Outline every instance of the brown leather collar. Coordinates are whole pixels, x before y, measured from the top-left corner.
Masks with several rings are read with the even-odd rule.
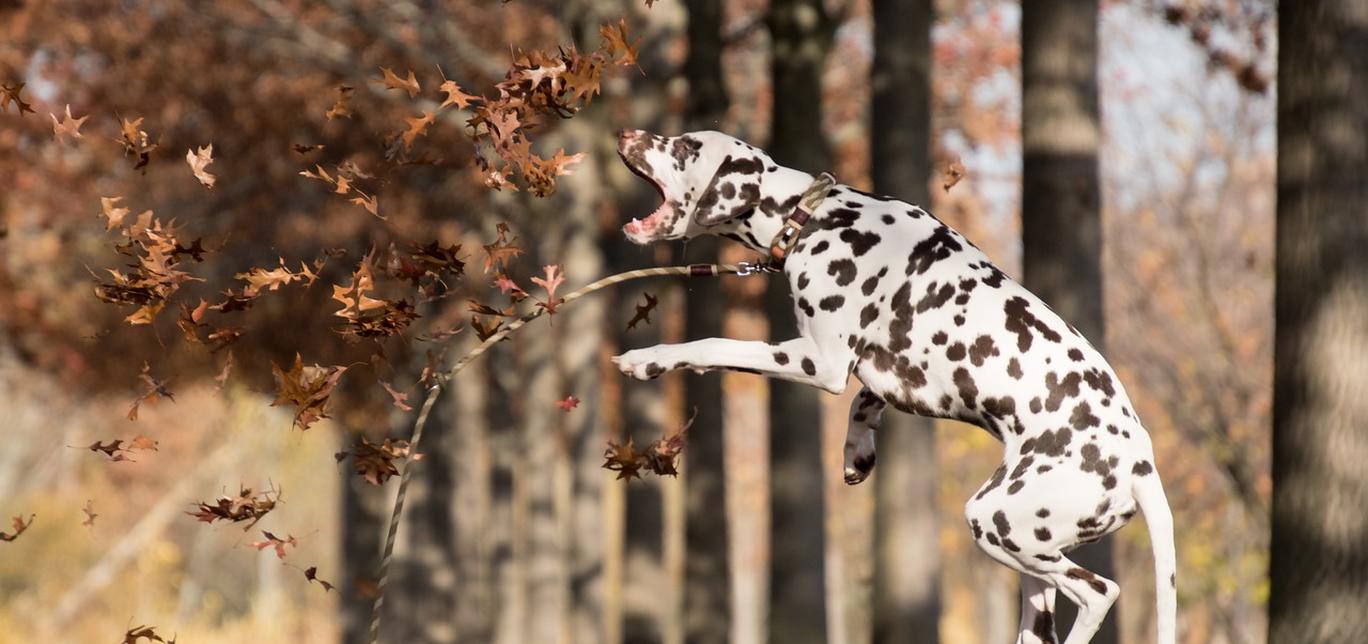
[[[830,173],[822,173],[810,185],[803,194],[793,211],[786,219],[770,245],[767,268],[772,271],[782,270],[786,257],[791,254],[801,235],[803,228],[809,220],[812,214],[820,205],[836,182]]]

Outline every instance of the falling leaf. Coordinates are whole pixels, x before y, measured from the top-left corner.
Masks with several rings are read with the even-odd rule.
[[[610,441],[604,456],[606,460],[602,468],[618,472],[617,480],[640,478],[639,471],[642,465],[640,457],[633,447],[633,439],[629,437],[623,445]]]
[[[354,204],[363,206],[369,213],[378,218],[385,219],[385,217],[381,216],[378,211],[378,200],[376,196],[363,194],[357,191],[360,195],[349,200]]]
[[[151,143],[147,132],[140,129],[142,123],[144,119],[140,117],[132,121],[126,119],[122,120],[120,143],[124,146],[125,156],[131,155],[136,158],[134,169],[141,170],[145,173],[145,169],[150,161],[150,154],[158,147],[158,143]]]
[[[556,402],[556,406],[566,412],[568,412],[578,407],[581,401],[573,395],[570,395],[565,398]]]
[[[0,532],[0,541],[9,542],[13,541],[30,527],[36,515],[31,514],[26,523],[22,516],[14,516],[12,519],[12,533]]]
[[[328,120],[333,120],[339,118],[346,118],[350,119],[352,115],[349,104],[354,92],[354,87],[345,85],[337,86],[338,97],[332,107],[327,111],[325,115]]]
[[[380,67],[384,77],[378,80],[384,83],[386,89],[397,89],[405,91],[414,99],[420,91],[420,87],[412,70],[408,70],[408,77],[404,79],[399,78],[389,67]]]
[[[18,113],[21,117],[25,112],[36,113],[32,108],[30,104],[24,101],[20,95],[26,83],[21,82],[0,84],[0,112],[8,112],[8,106],[12,101],[16,104]]]
[[[387,381],[378,381],[390,396],[395,407],[403,411],[412,411],[412,407],[407,402],[410,394],[397,391]]]
[[[235,523],[249,521],[243,530],[248,531],[262,518],[277,506],[281,492],[277,487],[257,494],[252,488],[241,487],[237,496],[223,496],[211,503],[201,502],[196,504],[196,510],[185,513],[203,522],[212,523],[223,520]]]
[[[556,299],[556,291],[563,283],[565,279],[563,271],[559,265],[544,265],[545,279],[532,276],[531,281],[547,291],[547,301],[541,304],[549,314],[554,314],[562,300]]]
[[[658,304],[658,298],[649,293],[642,293],[645,299],[644,303],[635,305],[636,309],[634,316],[628,323],[626,329],[633,330],[638,322],[644,322],[647,324],[651,324],[650,314],[655,310]]]
[[[335,456],[339,462],[349,456],[353,459],[353,467],[357,475],[373,485],[382,485],[390,478],[399,474],[395,461],[411,457],[410,446],[407,441],[387,438],[380,444],[371,443],[366,437],[362,436],[351,450],[340,452]]]
[[[131,211],[127,208],[117,207],[117,203],[122,200],[122,197],[101,197],[103,216],[107,218],[107,231],[124,226],[124,220]]]
[[[501,270],[506,267],[507,263],[523,253],[523,249],[514,245],[516,238],[508,239],[509,227],[504,222],[496,225],[497,239],[494,243],[483,246],[486,256],[486,260],[483,271],[487,273],[494,269]]]
[[[145,389],[133,402],[127,414],[127,419],[131,421],[137,421],[140,407],[143,403],[151,404],[160,399],[165,398],[174,402],[174,396],[166,387],[165,383],[153,377],[150,370],[150,365],[145,361],[139,378],[144,382]]]
[[[296,143],[291,146],[293,151],[301,155],[306,155],[314,152],[323,150],[326,147],[322,144],[308,145]]]
[[[304,572],[306,579],[311,582],[318,582],[326,591],[330,592],[334,587],[332,584],[322,579],[317,577],[317,567],[313,566],[306,569]]]
[[[617,25],[603,25],[600,29],[600,34],[604,39],[606,49],[609,55],[621,55],[619,63],[625,65],[636,65],[640,38],[628,44],[627,25],[623,17]]]
[[[301,355],[297,354],[295,363],[288,372],[272,362],[273,374],[277,382],[277,394],[272,406],[288,403],[296,407],[294,425],[302,430],[307,430],[316,421],[327,417],[327,406],[333,390],[348,367],[344,366],[304,366]]]
[[[94,521],[100,515],[94,512],[93,504],[93,500],[88,500],[82,510],[86,517],[82,522],[82,525],[93,529]]]
[[[460,87],[453,81],[445,79],[439,88],[439,91],[446,93],[447,97],[439,107],[439,109],[444,109],[454,104],[459,109],[465,109],[473,101],[478,101],[482,98],[464,93]]]
[[[962,180],[966,174],[967,170],[960,159],[956,158],[947,165],[943,172],[944,178],[943,189],[947,192]]]
[[[144,625],[140,625],[129,629],[125,632],[122,644],[140,644],[140,640],[145,638],[150,642],[162,642],[166,644],[175,644],[175,637],[168,641],[159,635],[154,627]]]
[[[414,141],[420,136],[425,135],[428,126],[434,122],[434,113],[426,111],[418,117],[406,118],[405,121],[409,127],[402,133],[401,137],[404,143],[405,150],[411,150]]]
[[[261,532],[267,540],[251,542],[251,546],[260,551],[266,548],[274,548],[278,559],[284,559],[286,555],[286,547],[297,547],[298,543],[295,537],[288,535],[286,539],[281,539],[268,531]]]
[[[54,114],[49,113],[53,122],[54,136],[60,142],[65,143],[68,136],[74,139],[82,139],[83,137],[79,130],[82,125],[90,116],[73,118],[69,103],[65,109],[65,115],[63,119],[59,121],[58,117]]]
[[[187,151],[186,159],[191,168],[194,175],[202,184],[209,188],[213,188],[216,182],[216,177],[208,172],[204,169],[215,160],[212,158],[213,146],[211,143],[210,145]]]

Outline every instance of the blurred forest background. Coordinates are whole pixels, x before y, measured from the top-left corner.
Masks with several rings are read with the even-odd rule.
[[[0,546],[0,641],[111,642],[144,624],[183,642],[364,642],[386,524],[398,481],[357,475],[363,461],[404,464],[402,449],[365,447],[408,438],[425,368],[450,363],[479,341],[468,299],[505,306],[496,273],[532,292],[545,264],[563,268],[566,291],[612,272],[675,262],[748,259],[743,248],[710,240],[647,248],[627,244],[618,227],[655,207],[655,195],[616,158],[616,131],[718,129],[765,147],[782,163],[927,206],[1081,327],[1115,364],[1153,437],[1175,519],[1179,564],[1182,642],[1345,641],[1336,634],[1364,633],[1365,554],[1315,541],[1307,507],[1363,515],[1365,447],[1363,355],[1368,294],[1363,218],[1365,14],[1350,2],[1306,2],[1302,12],[1262,0],[593,0],[481,2],[422,0],[23,1],[0,1],[0,437],[0,516],[22,518]],[[623,379],[607,360],[626,349],[696,337],[778,338],[794,332],[786,291],[757,278],[642,281],[592,296],[532,325],[460,374],[437,405],[415,468],[385,609],[389,642],[1011,642],[1017,623],[1017,578],[971,546],[961,505],[1002,459],[988,433],[960,424],[891,417],[880,438],[879,469],[859,487],[841,482],[847,400],[742,374],[673,374],[647,384]],[[1136,520],[1087,556],[1124,589],[1099,642],[1153,642],[1152,562],[1145,528]],[[1285,268],[1289,351],[1288,401],[1277,431],[1320,413],[1344,429],[1334,447],[1275,466],[1275,283]],[[620,481],[601,467],[609,441],[645,444],[678,430],[696,410],[679,476]],[[571,109],[512,126],[488,108],[510,78],[523,90],[569,70],[585,74]],[[1297,239],[1319,259],[1281,263],[1279,201],[1319,181],[1340,191]],[[300,423],[285,384],[337,377],[324,420]],[[1341,602],[1317,615],[1276,589],[1305,589],[1339,570]],[[200,522],[192,515],[243,488],[260,522]],[[1299,104],[1279,133],[1279,58],[1296,55]],[[108,286],[129,259],[165,278],[150,294]],[[1301,496],[1281,506],[1303,532],[1276,532],[1275,468]],[[1278,176],[1280,137],[1302,133],[1296,159],[1303,185]],[[1362,516],[1324,528],[1343,544],[1364,543]],[[499,238],[526,249],[501,269],[484,247]],[[1270,638],[1269,607],[1300,635]],[[1338,318],[1302,314],[1333,293]],[[627,323],[648,296],[660,301],[648,322]],[[1297,552],[1284,587],[1274,552]],[[1335,343],[1297,343],[1300,328],[1335,337]],[[382,317],[356,320],[369,291]],[[1323,130],[1316,104],[1340,110]]]

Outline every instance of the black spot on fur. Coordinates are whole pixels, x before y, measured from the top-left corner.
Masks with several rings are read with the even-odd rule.
[[[1046,386],[1049,391],[1049,395],[1045,402],[1045,410],[1050,411],[1057,411],[1066,397],[1070,398],[1079,396],[1081,377],[1078,373],[1068,373],[1061,382],[1055,372],[1049,372],[1046,377]]]
[[[846,229],[841,232],[840,239],[850,245],[853,255],[858,257],[863,255],[882,240],[881,236],[876,233],[858,231],[851,229]]]
[[[1061,336],[1033,315],[1029,309],[1029,302],[1024,298],[1017,296],[1009,299],[1004,306],[1004,311],[1006,315],[1006,329],[1018,336],[1018,347],[1020,351],[1025,352],[1029,350],[1033,340],[1032,330],[1036,331],[1048,341],[1057,342],[1061,341]]]
[[[970,349],[969,356],[974,366],[982,366],[987,358],[991,356],[995,356],[1000,353],[991,337],[987,335],[979,335]]]
[[[829,248],[829,241],[823,240],[818,242],[814,245],[812,250],[811,255],[815,256],[821,254]]]
[[[775,361],[778,365],[785,365],[789,363],[789,358],[787,354],[783,352],[776,352],[772,355]]]
[[[1077,430],[1083,430],[1090,427],[1097,427],[1100,423],[1100,418],[1092,414],[1090,406],[1086,401],[1076,405],[1070,417],[1070,424]]]
[[[816,372],[815,365],[811,359],[804,357],[801,362],[801,367],[804,373],[810,376],[815,375]]]
[[[839,259],[831,262],[828,266],[827,270],[828,274],[836,277],[836,282],[838,286],[846,286],[852,283],[855,279],[857,270],[854,262],[850,259]]]
[[[1151,474],[1153,471],[1153,466],[1148,461],[1142,460],[1134,464],[1132,471],[1133,474],[1139,476],[1145,476]]]
[[[807,272],[801,272],[797,279],[797,287],[801,290],[805,290],[810,283],[810,281],[806,273]]]
[[[1034,533],[1037,539],[1041,541],[1046,541],[1050,540],[1052,536],[1049,530],[1045,527],[1035,528]]]
[[[837,311],[843,305],[845,300],[844,296],[838,295],[833,295],[822,298],[819,303],[819,308],[826,311],[833,312]]]
[[[941,224],[931,235],[917,243],[909,256],[906,275],[923,274],[928,270],[934,262],[948,258],[952,252],[962,250],[963,246],[956,240],[954,235],[948,227]]]
[[[975,497],[976,500],[981,499],[989,492],[1001,485],[1007,473],[1006,465],[1002,464],[995,470],[991,479]]]
[[[1015,379],[1021,379],[1024,374],[1017,358],[1014,357],[1009,360],[1007,371],[1008,375]]]
[[[1067,571],[1066,575],[1071,578],[1082,580],[1088,583],[1094,591],[1105,595],[1107,591],[1107,586],[1091,572],[1084,569],[1075,567]]]
[[[879,312],[877,305],[874,303],[870,303],[862,309],[860,317],[860,324],[861,328],[865,328],[877,319]]]
[[[938,331],[933,334],[932,339],[933,344],[938,345],[944,345],[948,340],[947,334],[943,331]]]
[[[969,409],[976,409],[977,405],[977,401],[978,389],[971,375],[967,369],[961,367],[955,370],[953,377],[954,382],[958,389],[959,395],[965,406]]]
[[[964,359],[966,355],[966,349],[963,343],[957,342],[948,347],[946,350],[946,355],[947,359],[957,362]]]

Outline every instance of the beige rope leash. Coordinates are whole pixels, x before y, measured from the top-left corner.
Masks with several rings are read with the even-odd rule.
[[[695,277],[713,277],[725,275],[747,276],[770,270],[767,265],[744,262],[737,264],[698,264],[641,269],[616,274],[598,280],[565,295],[560,305],[568,304],[584,296],[612,285],[641,278],[676,275]],[[410,441],[410,454],[417,452],[428,417],[446,383],[490,348],[527,324],[545,314],[545,308],[539,308],[522,316],[486,339],[438,377],[429,390],[415,422]],[[370,630],[370,644],[377,644],[390,566],[406,495],[411,476],[412,462],[405,462],[401,475],[399,487],[391,516],[379,573],[376,598],[373,606]]]

